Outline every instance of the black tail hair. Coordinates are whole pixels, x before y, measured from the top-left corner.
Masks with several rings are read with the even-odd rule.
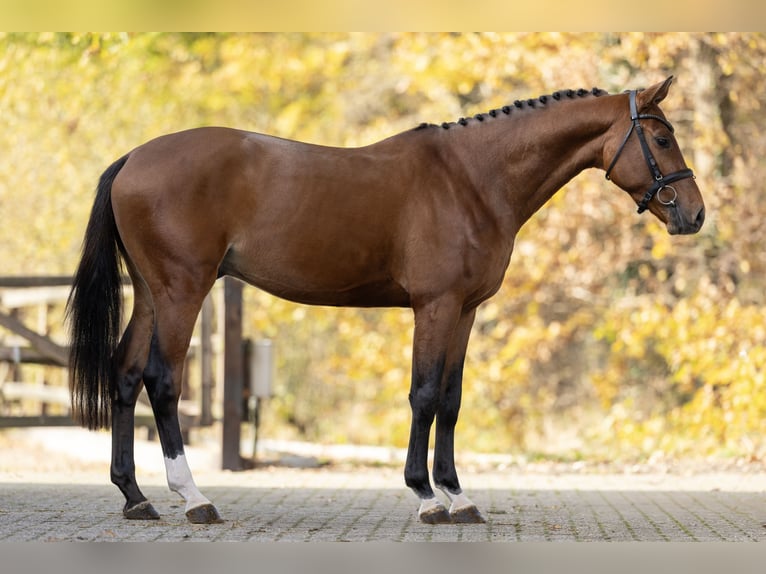
[[[70,325],[70,383],[73,417],[80,424],[90,429],[105,427],[110,424],[111,402],[115,392],[115,377],[113,356],[118,340],[121,321],[121,264],[120,253],[123,249],[117,228],[112,207],[111,192],[113,181],[128,159],[128,154],[108,167],[100,178],[94,203],[83,242],[82,255],[67,304],[66,314]]]

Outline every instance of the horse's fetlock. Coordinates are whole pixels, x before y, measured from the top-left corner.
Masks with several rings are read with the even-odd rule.
[[[419,493],[422,491],[427,492],[431,490],[429,484],[427,472],[405,472],[405,485]],[[428,487],[426,491],[426,486]]]

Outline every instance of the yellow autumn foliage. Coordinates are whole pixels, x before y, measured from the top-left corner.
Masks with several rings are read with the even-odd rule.
[[[678,140],[705,196],[708,222],[697,237],[671,237],[649,215],[637,216],[631,200],[596,173],[584,173],[554,197],[521,231],[502,290],[479,310],[466,364],[463,406],[457,436],[457,449],[625,458],[722,453],[764,456],[766,333],[764,310],[766,179],[766,125],[761,96],[766,92],[766,36],[754,33],[669,33],[297,34],[0,34],[0,211],[0,253],[5,275],[72,273],[99,173],[115,159],[153,136],[201,125],[226,125],[329,145],[364,145],[424,122],[452,120],[559,89],[599,86],[612,92],[649,85],[673,73],[677,79],[663,108],[676,127]],[[266,414],[266,433],[327,441],[405,445],[409,428],[408,393],[413,315],[410,311],[304,308],[246,288],[245,326],[249,336],[274,338],[279,349],[277,392]]]

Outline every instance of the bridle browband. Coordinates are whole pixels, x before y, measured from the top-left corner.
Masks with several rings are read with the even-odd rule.
[[[662,122],[673,134],[674,128],[667,120],[659,116],[651,114],[639,114],[637,110],[636,98],[637,90],[630,90],[629,95],[631,126],[624,138],[606,172],[605,179],[610,180],[610,173],[618,160],[627,142],[635,129],[644,157],[655,181],[638,204],[638,214],[647,210],[649,201],[656,195],[659,202],[665,205],[674,206],[677,198],[677,192],[670,184],[676,181],[690,177],[695,178],[691,169],[680,170],[667,175],[662,174],[653,155],[650,150],[646,140],[640,120],[645,119],[652,119]],[[672,196],[668,201],[662,200],[660,193],[667,188],[673,192]]]

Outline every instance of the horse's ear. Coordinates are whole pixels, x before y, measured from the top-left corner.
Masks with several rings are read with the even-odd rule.
[[[670,75],[664,82],[658,83],[642,91],[638,92],[637,97],[638,110],[640,111],[648,107],[653,104],[659,104],[667,95],[674,76]]]

